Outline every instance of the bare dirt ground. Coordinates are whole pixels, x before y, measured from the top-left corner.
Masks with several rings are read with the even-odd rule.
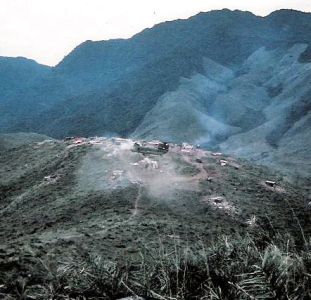
[[[159,239],[165,244],[174,244],[177,238],[179,242],[195,247],[195,241],[202,240],[209,243],[219,236],[251,233],[256,234],[256,227],[251,220],[255,220],[258,225],[273,231],[289,231],[301,241],[301,229],[306,236],[311,234],[309,201],[302,188],[292,185],[281,176],[266,168],[258,167],[224,155],[198,149],[184,150],[172,144],[169,152],[161,156],[145,156],[131,151],[133,141],[113,139],[89,139],[77,142],[50,141],[35,143],[1,152],[0,163],[0,272],[28,272],[27,265],[32,263],[33,257],[42,257],[49,255],[60,261],[82,251],[99,253],[107,258],[138,256],[142,245],[158,247]],[[276,181],[276,186],[272,188],[265,184],[266,180]]]

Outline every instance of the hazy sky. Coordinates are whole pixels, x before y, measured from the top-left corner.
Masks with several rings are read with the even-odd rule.
[[[86,40],[101,40],[113,38],[125,38],[129,37],[145,28],[164,21],[180,18],[186,18],[202,11],[225,8],[247,10],[251,11],[258,15],[265,15],[277,9],[284,8],[290,8],[311,12],[311,0],[179,0],[0,0],[0,56],[23,56],[34,59],[43,64],[55,65],[76,46]]]

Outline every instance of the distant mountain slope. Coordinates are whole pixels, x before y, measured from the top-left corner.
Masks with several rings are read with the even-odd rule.
[[[311,146],[311,129],[309,120],[311,105],[311,63],[302,63],[298,61],[301,54],[307,50],[307,44],[297,44],[286,50],[280,49],[269,50],[261,48],[250,56],[236,73],[221,65],[206,59],[204,63],[205,74],[197,74],[188,79],[182,79],[176,91],[166,93],[148,113],[133,135],[138,138],[151,139],[155,137],[169,141],[173,140],[178,142],[187,141],[203,144],[210,147],[219,147],[223,151],[254,160],[261,163],[271,164],[284,171],[290,171],[308,176],[311,172],[311,154],[308,150]]]
[[[64,136],[64,131],[79,134],[114,132],[124,135],[134,131],[144,116],[155,104],[158,98],[168,91],[176,90],[181,77],[190,77],[193,73],[202,71],[202,60],[206,57],[226,66],[236,69],[248,56],[261,47],[286,47],[290,44],[299,42],[309,43],[311,39],[310,14],[286,10],[276,12],[265,18],[259,17],[247,12],[223,10],[199,14],[187,20],[179,20],[160,24],[151,29],[147,29],[128,40],[116,40],[97,42],[87,41],[79,46],[54,68],[48,78],[34,90],[25,91],[22,101],[32,99],[32,106],[48,102],[45,108],[35,110],[33,114],[29,112],[9,126],[2,126],[2,131],[26,129],[40,131],[56,136]],[[126,120],[118,120],[124,117],[124,112],[128,113]],[[46,111],[40,118],[40,114]]]
[[[310,108],[311,14],[288,10],[277,11],[266,17],[258,17],[248,12],[222,10],[199,14],[189,19],[166,22],[145,30],[131,38],[96,42],[87,41],[76,48],[58,65],[45,71],[31,84],[18,88],[10,87],[10,98],[0,91],[0,103],[11,103],[3,108],[4,119],[0,122],[0,132],[33,131],[55,137],[63,137],[67,135],[117,135],[150,138],[161,138],[176,142],[185,141],[201,143],[259,161],[272,161],[260,158],[266,152],[283,156],[282,146],[286,137],[297,138],[296,146],[292,146],[293,153],[300,153],[305,157],[306,142],[297,137],[307,137],[309,129],[306,119]],[[261,137],[261,148],[254,148],[256,137],[259,133]]]
[[[5,94],[6,95],[10,93],[16,92],[17,90],[21,90],[26,87],[32,84],[37,80],[48,72],[49,67],[38,64],[35,61],[20,57],[16,58],[4,57],[0,57],[0,87],[1,95]]]
[[[0,123],[0,128],[9,128],[13,124],[28,116],[31,112],[28,105],[31,100],[27,98],[32,89],[36,89],[40,82],[49,72],[50,68],[36,63],[35,61],[20,57],[16,58],[0,57],[0,110],[1,114]],[[38,105],[37,101],[34,105]]]
[[[302,174],[307,177],[311,175],[311,154],[308,150],[311,146],[311,127],[310,121],[311,99],[311,63],[300,63],[297,61],[299,57],[306,49],[306,45],[296,45],[283,54],[278,54],[274,52],[261,51],[250,58],[247,63],[257,62],[261,62],[261,68],[251,68],[249,65],[251,80],[257,82],[257,86],[261,84],[268,92],[269,99],[265,108],[261,110],[265,118],[265,122],[251,130],[245,132],[231,137],[220,146],[222,150],[228,152],[266,164],[272,164],[284,171],[290,171],[297,174]]]

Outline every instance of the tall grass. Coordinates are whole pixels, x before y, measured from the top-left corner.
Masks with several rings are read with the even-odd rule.
[[[289,236],[276,236],[273,241],[266,242],[248,235],[244,237],[228,237],[224,236],[211,245],[205,245],[202,241],[198,241],[196,247],[181,245],[176,237],[174,246],[166,247],[160,237],[157,249],[142,244],[139,257],[131,261],[122,260],[122,262],[107,260],[102,256],[88,253],[77,258],[57,263],[48,259],[37,259],[31,270],[32,278],[10,278],[2,279],[2,295],[11,295],[12,299],[118,299],[128,296],[138,296],[148,299],[264,299],[288,299],[292,300],[311,299],[311,243],[309,239],[302,249],[297,249],[293,239]]]

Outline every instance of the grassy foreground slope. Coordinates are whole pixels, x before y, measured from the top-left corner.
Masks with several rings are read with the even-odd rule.
[[[131,151],[132,144],[131,140],[103,139],[88,139],[80,143],[56,141],[37,142],[0,152],[0,294],[10,299],[69,299],[115,299],[136,294],[157,299],[257,299],[258,295],[266,295],[264,299],[307,299],[310,280],[310,255],[308,251],[310,232],[310,212],[306,192],[303,188],[292,185],[276,173],[224,155],[198,149],[182,149],[174,144],[166,155],[147,158]],[[267,186],[266,180],[276,181],[276,187]]]

